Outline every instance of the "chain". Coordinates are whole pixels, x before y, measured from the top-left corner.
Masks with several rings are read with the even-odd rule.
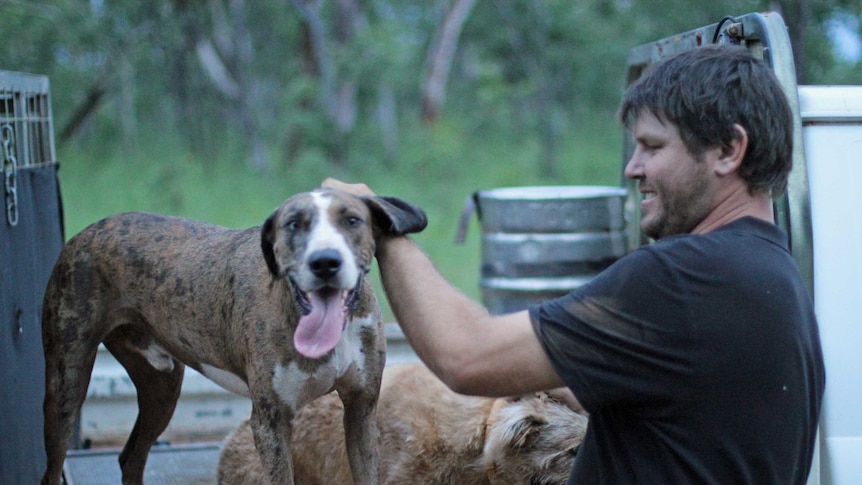
[[[5,177],[6,215],[7,221],[10,226],[16,226],[18,222],[17,179],[17,172],[18,166],[16,157],[14,151],[14,143],[15,133],[12,124],[4,124],[0,130],[2,130],[3,159],[3,170]]]

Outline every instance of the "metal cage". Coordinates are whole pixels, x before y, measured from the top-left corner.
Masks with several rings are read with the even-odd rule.
[[[13,226],[17,225],[18,217],[17,187],[18,171],[57,164],[54,142],[48,77],[12,72],[0,71],[0,139],[2,143],[5,208],[7,223]]]

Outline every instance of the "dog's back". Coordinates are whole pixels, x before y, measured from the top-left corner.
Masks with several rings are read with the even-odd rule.
[[[422,364],[402,364],[387,367],[384,372],[378,408],[378,426],[380,434],[380,475],[382,484],[517,484],[521,483],[564,484],[573,460],[574,451],[583,439],[587,418],[542,393],[516,398],[497,399],[466,396],[453,393]],[[343,406],[335,393],[323,396],[302,409],[294,423],[294,467],[297,483],[312,485],[323,484],[352,485],[346,455],[342,422]],[[245,422],[227,438],[219,465],[219,484],[226,485],[255,483],[261,475],[250,428]]]

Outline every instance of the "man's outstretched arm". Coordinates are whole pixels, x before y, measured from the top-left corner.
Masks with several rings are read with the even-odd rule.
[[[423,250],[411,238],[404,236],[390,237],[384,236],[377,241],[377,257],[384,289],[391,308],[408,341],[424,363],[451,388],[459,393],[489,396],[507,396],[559,387],[564,385],[553,368],[532,327],[528,313],[524,311],[502,316],[492,316],[482,305],[463,294],[443,277]],[[328,178],[323,185],[346,190],[361,195],[372,195],[372,191],[363,184],[347,184]]]

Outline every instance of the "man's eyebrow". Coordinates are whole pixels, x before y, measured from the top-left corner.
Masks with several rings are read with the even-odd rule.
[[[662,135],[651,132],[646,132],[634,137],[634,140],[639,142],[647,140],[652,141],[663,140],[664,138]]]

